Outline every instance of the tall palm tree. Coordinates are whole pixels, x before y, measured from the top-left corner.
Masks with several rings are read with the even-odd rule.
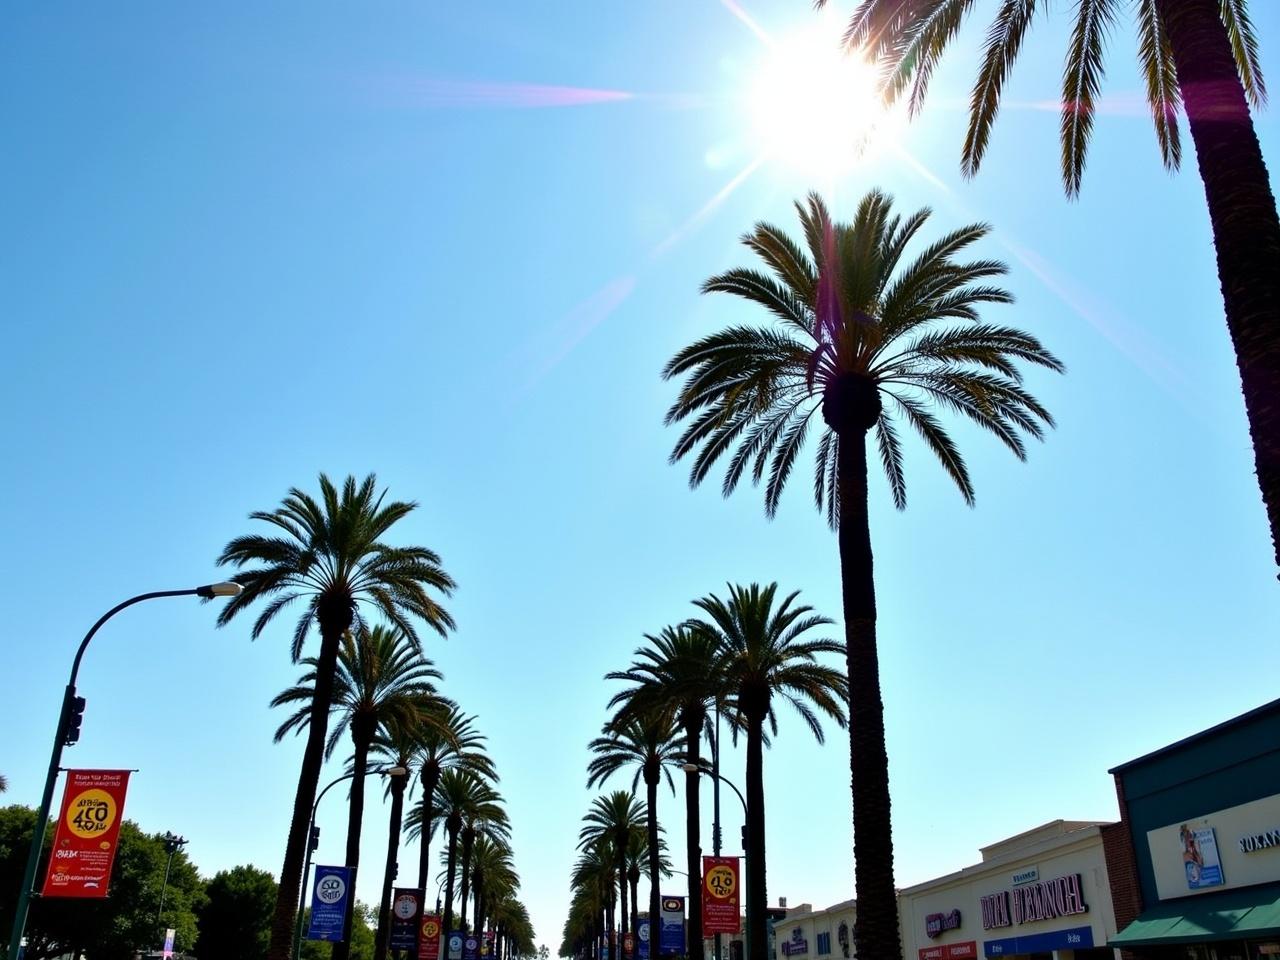
[[[475,729],[475,716],[465,715],[454,702],[444,701],[445,709],[436,728],[424,731],[418,762],[423,790],[422,802],[409,815],[407,826],[410,839],[421,837],[418,886],[425,890],[429,883],[429,842],[434,833],[434,800],[437,785],[444,770],[456,768],[468,771],[494,782],[498,779],[493,763],[485,752],[485,737]]]
[[[606,795],[597,797],[584,818],[579,840],[579,849],[587,849],[603,839],[609,842],[616,866],[615,877],[619,894],[619,945],[628,934],[627,851],[633,836],[647,837],[646,823],[648,815],[645,805],[630,792],[615,791]]]
[[[509,835],[509,822],[505,811],[501,805],[501,799],[495,792],[491,803],[470,806],[464,811],[462,837],[459,917],[462,922],[462,928],[466,929],[466,914],[469,896],[474,896],[472,871],[474,851],[477,841],[486,837],[498,837],[505,840]]]
[[[612,775],[627,766],[635,766],[632,787],[634,792],[642,776],[646,787],[647,831],[646,840],[649,883],[649,917],[660,917],[660,844],[657,811],[657,794],[660,780],[664,776],[674,795],[674,784],[669,767],[684,760],[679,731],[673,729],[670,712],[654,710],[635,719],[620,719],[616,724],[606,725],[601,736],[590,742],[589,749],[594,754],[588,766],[588,789],[602,784]],[[632,895],[633,914],[638,910],[633,886]],[[631,927],[635,929],[635,919],[633,915]]]
[[[329,735],[325,757],[331,756],[342,734],[349,728],[353,742],[352,771],[367,770],[369,750],[376,735],[390,725],[410,726],[418,724],[435,732],[428,706],[436,690],[430,681],[442,679],[441,674],[411,641],[397,629],[378,625],[370,629],[362,625],[344,635],[335,676],[333,705],[338,711],[338,719]],[[276,731],[277,743],[288,733],[305,731],[310,720],[317,665],[315,657],[302,660],[308,669],[296,685],[280,693],[271,703],[272,707],[303,703]],[[358,870],[365,794],[365,778],[357,774],[351,781],[345,865]],[[346,960],[350,953],[349,941],[334,944],[333,960]]]
[[[1280,218],[1250,111],[1263,108],[1267,97],[1247,0],[1076,0],[1063,77],[1061,133],[1063,179],[1069,196],[1078,194],[1105,64],[1104,45],[1117,19],[1130,14],[1136,19],[1139,59],[1162,159],[1167,169],[1177,170],[1181,160],[1179,113],[1185,111],[1206,195],[1227,322],[1236,356],[1255,455],[1256,470],[1268,518],[1276,562],[1280,565],[1280,405],[1275,398],[1280,395]],[[853,15],[845,39],[884,62],[885,94],[892,100],[909,88],[912,112],[921,107],[934,69],[976,0],[863,0]],[[962,155],[962,172],[972,177],[979,169],[999,107],[1003,88],[1036,12],[1051,10],[1047,0],[1000,0],[982,52]]]
[[[453,767],[442,771],[436,790],[435,809],[443,817],[448,841],[445,853],[446,864],[444,928],[446,935],[454,929],[454,917],[463,917],[465,908],[454,913],[455,878],[459,865],[459,840],[465,824],[479,818],[486,821],[505,818],[500,795],[484,779],[467,769]]]
[[[509,843],[500,836],[484,833],[477,838],[472,853],[474,894],[473,901],[473,930],[480,934],[485,928],[485,920],[497,900],[505,894],[509,894],[518,886],[519,880],[512,862],[513,855]]]
[[[815,613],[808,605],[796,604],[797,590],[776,603],[777,583],[763,587],[730,585],[727,601],[713,594],[694,602],[706,615],[701,628],[720,637],[723,674],[731,692],[727,705],[743,719],[746,732],[746,809],[747,898],[751,960],[765,960],[767,955],[765,806],[763,780],[763,751],[766,721],[776,736],[777,728],[773,699],[787,700],[795,709],[820,743],[825,738],[815,709],[845,728],[848,685],[845,675],[816,661],[818,653],[843,653],[845,647],[829,639],[806,639],[810,631],[834,622]]]
[[[260,600],[266,601],[250,632],[255,640],[276,616],[299,600],[304,607],[293,634],[292,657],[299,659],[312,626],[318,627],[321,639],[310,720],[272,924],[268,960],[287,960],[290,954],[308,824],[322,763],[341,639],[358,618],[358,605],[364,603],[418,645],[417,620],[443,636],[454,624],[431,592],[448,595],[456,585],[442,567],[438,555],[423,546],[395,547],[382,541],[393,525],[416,508],[414,502],[385,502],[372,473],[361,483],[349,475],[340,492],[326,475],[319,475],[320,499],[293,487],[278,509],[249,515],[275,528],[270,534],[250,534],[231,540],[218,558],[218,564],[239,567],[234,579],[243,586],[242,592],[223,607],[216,622],[222,627]]]
[[[1011,302],[1010,293],[985,281],[1007,272],[1001,261],[956,259],[989,231],[979,223],[945,234],[903,267],[905,248],[929,219],[928,209],[903,218],[892,213],[890,199],[874,190],[862,199],[852,225],[836,224],[817,195],[798,207],[807,251],[775,226],[760,223],[743,241],[765,261],[770,273],[738,268],[706,281],[704,290],[732,293],[766,309],[777,321],[767,326],[736,325],[691,344],[668,363],[666,377],[687,376],[667,422],[694,418],[676,444],[673,460],[698,450],[690,480],[698,485],[720,457],[736,445],[724,478],[723,491],[730,494],[749,467],[757,483],[768,473],[764,509],[772,517],[818,410],[826,426],[817,445],[814,496],[838,536],[850,692],[850,759],[853,800],[857,945],[863,957],[901,955],[894,884],[888,777],[877,653],[875,587],[868,510],[867,443],[872,430],[897,508],[907,504],[902,444],[897,425],[904,419],[920,436],[971,505],[975,494],[965,461],[935,412],[956,413],[995,435],[1021,459],[1026,455],[1023,436],[1040,437],[1053,418],[1022,384],[1020,361],[1060,371],[1062,365],[1031,334],[980,320],[979,306]]]
[[[591,938],[592,952],[596,958],[603,958],[603,949],[611,940],[615,928],[614,913],[617,897],[618,859],[615,855],[613,842],[608,835],[602,832],[584,846],[579,844],[581,855],[575,863],[570,882],[575,891],[575,903],[580,898],[590,918],[589,926],[583,931]]]
[[[691,630],[683,626],[665,628],[656,636],[646,635],[647,646],[636,649],[633,662],[627,670],[608,674],[606,679],[625,681],[629,686],[610,699],[609,707],[617,710],[616,718],[622,721],[654,711],[668,714],[685,735],[685,760],[692,765],[699,765],[702,734],[707,717],[707,704],[722,694],[722,683],[717,671],[717,640],[704,632]],[[686,821],[686,860],[688,920],[688,943],[702,943],[701,902],[700,791],[701,775],[696,770],[685,773]],[[651,897],[651,917],[658,917],[654,911]]]
[[[389,723],[375,740],[370,753],[386,766],[403,768],[404,774],[389,776],[386,790],[392,800],[389,816],[388,842],[381,893],[377,914],[374,954],[376,960],[385,960],[389,937],[392,885],[396,876],[399,845],[404,818],[405,795],[412,782],[413,760],[420,747],[424,718],[420,715],[410,717],[406,721]]]

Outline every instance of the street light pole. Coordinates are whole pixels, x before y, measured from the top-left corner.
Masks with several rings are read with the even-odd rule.
[[[295,929],[292,956],[296,960],[300,957],[300,945],[304,912],[308,895],[309,875],[313,853],[318,845],[319,832],[315,822],[320,802],[329,789],[338,784],[354,778],[358,773],[352,771],[334,779],[321,790],[314,802],[308,830],[308,843],[304,867],[304,872],[295,924]],[[377,773],[392,775],[402,774],[406,772],[404,767],[394,766],[364,770],[362,775]],[[352,892],[348,903],[354,903],[354,890]]]
[[[89,643],[102,625],[117,613],[132,605],[152,599],[182,596],[198,596],[204,599],[238,596],[242,589],[239,583],[221,582],[190,589],[144,593],[118,604],[102,616],[87,633],[76,652],[69,680],[65,689],[40,806],[34,826],[31,846],[18,898],[7,956],[15,960],[19,957],[43,843],[45,828],[60,767],[63,748],[67,746],[69,722],[74,708],[83,709],[83,700],[78,705],[75,685],[82,659]]]
[[[189,842],[184,838],[167,831],[163,841],[168,856],[156,921],[156,926],[162,931],[166,929],[162,926],[162,921],[165,897],[173,859],[178,850]]]
[[[748,858],[749,852],[746,848],[746,830],[745,823],[747,816],[747,803],[739,788],[730,780],[719,773],[717,769],[709,770],[697,764],[691,763],[684,763],[681,768],[686,772],[695,772],[711,776],[717,785],[722,782],[731,788],[741,802],[744,814],[743,843],[743,851],[744,871],[749,867]],[[746,914],[747,928],[745,946],[749,956],[751,908],[750,901],[746,900]],[[719,853],[719,833],[717,829],[712,834],[717,856]],[[718,733],[717,743],[713,753],[713,763],[718,767]],[[716,816],[718,821],[718,793],[717,791]],[[717,953],[721,949],[717,945]],[[717,708],[717,721],[719,712]]]

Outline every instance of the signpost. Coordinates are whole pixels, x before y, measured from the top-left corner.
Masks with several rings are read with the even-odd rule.
[[[407,950],[416,953],[418,949],[418,937],[420,930],[420,918],[424,896],[423,891],[409,888],[396,888],[393,893],[388,947],[392,950]]]
[[[69,770],[49,864],[42,892],[47,897],[106,898],[115,855],[130,771],[92,770]]]
[[[660,956],[683,956],[685,952],[684,913],[685,896],[664,896],[661,901],[661,919],[658,944],[658,952]]]
[[[346,939],[347,900],[353,895],[353,869],[345,866],[317,866],[316,871],[310,923],[306,939],[315,941],[340,942]]]
[[[440,960],[440,955],[442,924],[440,916],[433,914],[427,914],[422,917],[418,947],[418,960]]]
[[[741,928],[739,906],[740,898],[739,857],[725,857],[703,856],[702,910],[704,935],[721,934],[738,934]]]

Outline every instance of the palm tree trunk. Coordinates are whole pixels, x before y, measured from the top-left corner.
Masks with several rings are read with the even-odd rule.
[[[475,836],[473,827],[468,825],[463,828],[462,837],[461,887],[459,908],[460,928],[465,931],[467,929],[466,916],[470,884],[470,873],[471,857]]]
[[[637,938],[638,926],[638,891],[639,871],[635,867],[629,868],[628,878],[630,885],[630,897],[631,921],[630,928],[634,942]]]
[[[353,770],[358,772],[352,779],[347,832],[345,864],[354,870],[358,870],[366,778],[361,773],[367,766],[367,759],[375,724],[368,723],[368,718],[357,716],[352,718],[351,726],[353,741]],[[350,937],[334,944],[331,955],[332,960],[350,960]],[[354,906],[354,897],[347,897],[346,929],[351,931]]]
[[[454,883],[456,864],[458,826],[446,821],[446,829],[449,837],[447,863],[445,908],[443,929],[446,948],[444,960],[448,960],[447,953],[448,936],[453,932],[453,905]]]
[[[628,908],[627,887],[628,883],[626,857],[626,842],[619,843],[620,837],[615,839],[615,843],[618,847],[618,886],[620,903],[619,918],[620,925],[618,943],[619,957],[623,955],[622,946],[628,927]]]
[[[701,772],[686,772],[686,837],[687,909],[688,915],[686,948],[689,956],[695,956],[695,944],[700,954],[702,940],[701,889],[700,805],[699,807]],[[685,729],[687,762],[695,765],[699,763],[704,714],[698,711],[689,711],[683,719]],[[651,918],[651,939],[659,931],[659,918]]]
[[[422,769],[421,776],[424,792],[422,804],[420,857],[419,862],[419,879],[418,886],[425,892],[430,886],[429,875],[430,868],[429,857],[429,848],[433,815],[433,798],[440,775],[440,769],[437,763],[430,761]]]
[[[1209,208],[1227,324],[1235,351],[1254,451],[1256,471],[1268,517],[1276,562],[1280,566],[1280,222],[1268,175],[1217,0],[1158,0],[1159,12],[1166,28]]]
[[[746,795],[747,804],[746,843],[747,867],[746,874],[749,952],[748,960],[768,960],[768,951],[766,917],[767,901],[764,791],[763,786],[763,732],[764,714],[754,715],[747,716]],[[702,947],[699,941],[696,954],[690,944],[690,956],[701,956]]]
[[[290,960],[308,828],[320,776],[341,636],[350,627],[352,616],[349,604],[328,602],[322,597],[318,605],[317,616],[321,634],[321,645],[316,668],[315,685],[307,737],[280,879],[267,956],[268,960]]]
[[[398,849],[403,818],[403,804],[404,794],[407,784],[407,776],[391,777],[392,803],[390,817],[388,846],[382,891],[378,914],[375,941],[375,960],[385,960],[389,936],[390,908],[393,884],[396,873]]]
[[[850,763],[854,829],[855,897],[859,905],[854,924],[854,952],[860,957],[897,957],[902,955],[894,881],[890,801],[876,635],[876,604],[868,509],[866,431],[852,430],[840,438],[838,448],[839,542],[850,698]]]
[[[483,893],[483,871],[477,866],[474,876],[473,913],[473,929],[478,937],[483,929],[481,923],[482,919]]]
[[[653,960],[657,959],[657,934],[660,916],[660,854],[657,811],[657,799],[660,771],[656,770],[651,773],[647,769],[645,777],[648,809],[647,827],[648,841],[648,877],[650,885],[648,910],[649,918],[650,955]]]

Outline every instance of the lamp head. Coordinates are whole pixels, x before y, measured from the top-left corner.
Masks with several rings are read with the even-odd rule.
[[[681,766],[686,773],[698,773],[702,771],[699,765],[691,762],[684,762]]]
[[[241,585],[232,581],[225,581],[199,587],[196,591],[199,596],[206,599],[211,599],[215,597],[233,597],[239,595],[243,589]]]
[[[397,765],[384,769],[384,773],[392,777],[404,777],[408,772],[406,767]]]

